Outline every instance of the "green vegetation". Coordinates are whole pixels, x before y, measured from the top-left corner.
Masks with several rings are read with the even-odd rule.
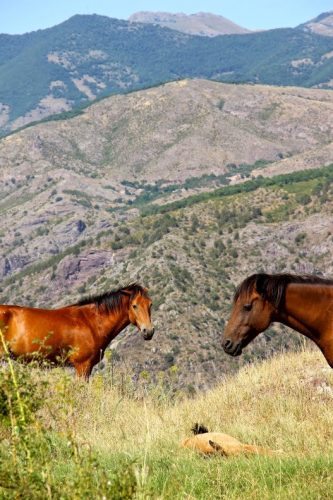
[[[313,180],[328,180],[331,182],[333,178],[333,163],[330,166],[314,169],[295,172],[288,174],[280,175],[269,178],[265,178],[260,176],[255,179],[238,184],[221,188],[211,192],[194,195],[178,201],[159,206],[155,205],[146,206],[141,211],[143,216],[161,213],[165,213],[182,208],[191,206],[200,202],[232,196],[238,194],[252,192],[260,188],[277,187],[283,187]],[[308,204],[308,197],[304,198],[305,194],[302,196],[303,204],[305,199]]]
[[[233,164],[228,164],[227,167],[228,173],[218,175],[214,174],[204,174],[198,177],[190,177],[180,184],[167,184],[163,179],[158,181],[154,184],[141,183],[137,181],[122,181],[122,184],[126,187],[138,189],[142,189],[144,192],[137,196],[134,201],[129,204],[139,207],[155,200],[182,189],[188,190],[198,188],[206,188],[219,185],[228,185],[230,182],[230,176],[236,173],[241,175],[242,178],[248,178],[253,170],[259,168],[263,168],[271,162],[264,160],[259,160],[252,164],[247,164],[243,163],[239,165]]]

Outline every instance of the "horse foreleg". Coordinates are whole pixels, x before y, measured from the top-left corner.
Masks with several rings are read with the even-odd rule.
[[[326,339],[325,339],[318,344],[330,367],[333,368],[333,341],[332,334],[330,331],[330,338]]]
[[[89,359],[83,362],[73,362],[77,377],[83,378],[87,381],[89,379],[94,363]]]

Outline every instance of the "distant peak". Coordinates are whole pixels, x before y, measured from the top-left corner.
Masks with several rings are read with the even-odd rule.
[[[329,17],[333,15],[333,10],[331,11],[329,11],[322,13],[318,16],[310,21],[311,22],[319,22],[323,21]]]
[[[323,36],[333,36],[333,10],[331,11],[325,12],[321,14],[315,18],[307,22],[300,25],[300,28],[307,30]]]
[[[155,24],[188,34],[204,36],[216,36],[230,34],[240,34],[249,33],[250,31],[221,16],[206,12],[201,12],[190,14],[181,13],[153,12],[143,11],[135,13],[129,17],[128,21],[133,22],[149,24]]]

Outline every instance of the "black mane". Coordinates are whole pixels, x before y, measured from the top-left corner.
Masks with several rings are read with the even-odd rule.
[[[326,285],[333,285],[333,279],[327,279],[313,275],[307,275],[279,274],[270,275],[268,274],[261,273],[259,274],[254,274],[245,279],[237,288],[234,297],[234,302],[243,294],[248,295],[255,289],[263,298],[273,304],[277,309],[283,305],[285,297],[285,293],[287,285],[292,283],[303,284]]]
[[[132,297],[138,294],[146,295],[146,289],[139,284],[135,282],[126,286],[97,295],[82,299],[73,305],[81,306],[85,305],[92,304],[96,305],[96,307],[105,309],[109,312],[120,309],[120,308],[124,295],[131,295]]]
[[[209,432],[207,427],[202,424],[196,423],[195,423],[191,430],[192,430],[193,434],[195,435],[207,433]]]

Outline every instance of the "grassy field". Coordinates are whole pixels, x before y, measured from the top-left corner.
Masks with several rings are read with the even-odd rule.
[[[12,364],[1,368],[0,402],[1,406],[0,498],[191,498],[216,498],[237,499],[254,498],[305,499],[332,498],[333,456],[333,374],[318,351],[303,351],[298,353],[281,355],[265,362],[247,367],[214,389],[196,398],[180,397],[172,400],[157,387],[132,392],[130,380],[118,380],[96,374],[88,384],[78,381],[63,369],[43,370]],[[179,446],[181,439],[188,436],[193,422],[202,422],[211,430],[225,432],[244,442],[284,450],[279,457],[205,458]]]

